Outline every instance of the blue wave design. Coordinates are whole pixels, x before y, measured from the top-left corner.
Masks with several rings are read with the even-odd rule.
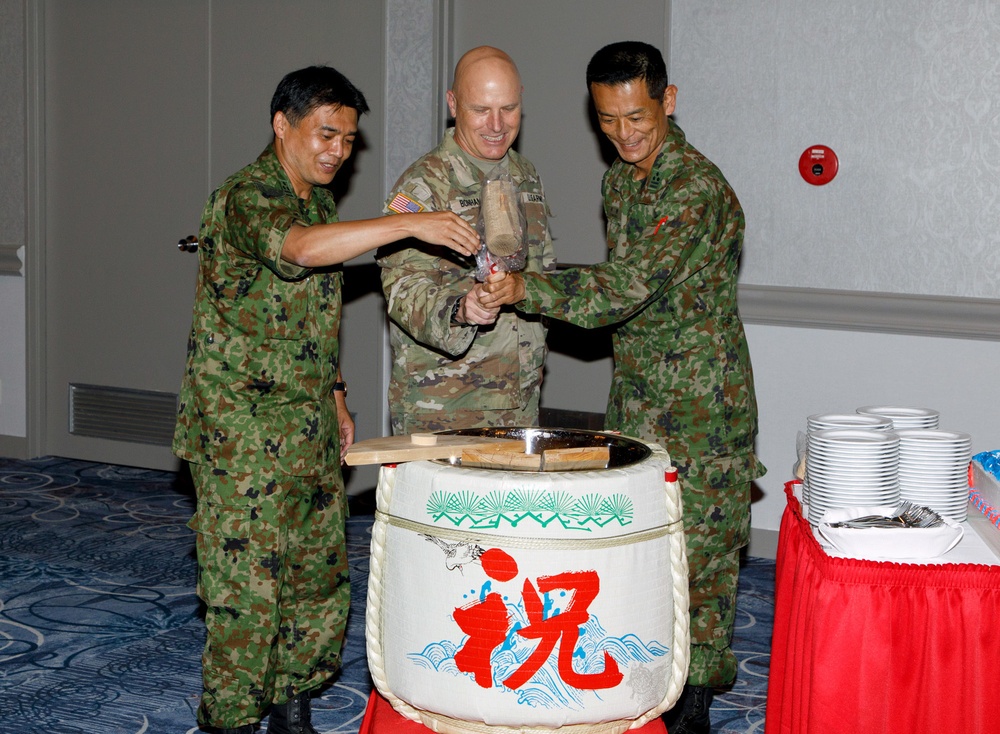
[[[556,654],[551,655],[531,679],[517,690],[507,689],[502,683],[518,669],[535,649],[536,643],[517,634],[517,630],[530,625],[522,600],[515,604],[505,604],[513,623],[508,637],[492,654],[493,687],[517,698],[517,704],[540,708],[580,711],[592,702],[601,700],[600,691],[578,689],[567,684],[559,674]],[[574,655],[574,670],[582,674],[598,674],[604,671],[603,654],[606,650],[625,672],[634,663],[646,665],[669,654],[669,647],[657,641],[644,642],[632,633],[619,637],[609,636],[596,615],[591,616],[581,628]],[[406,656],[416,665],[424,669],[472,677],[459,671],[454,661],[454,655],[468,639],[467,635],[458,641],[443,640],[428,644],[422,651]],[[560,612],[546,593],[545,602],[546,619]]]

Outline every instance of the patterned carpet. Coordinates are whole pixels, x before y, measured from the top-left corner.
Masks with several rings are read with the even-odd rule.
[[[0,459],[0,718],[4,734],[196,734],[203,625],[195,592],[194,539],[186,524],[194,508],[193,491],[184,475],[54,458],[25,461]],[[713,731],[725,734],[763,731],[772,616],[774,562],[750,557],[741,575],[735,648],[742,665],[737,683],[712,705]],[[365,656],[363,609],[365,601],[372,505],[369,495],[353,499],[348,531],[353,606],[341,677],[313,703],[314,725],[324,734],[357,733],[371,687]]]

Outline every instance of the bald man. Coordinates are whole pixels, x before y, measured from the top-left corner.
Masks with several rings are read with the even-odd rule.
[[[475,427],[537,425],[540,386],[546,352],[544,327],[540,317],[519,313],[509,306],[486,308],[480,301],[481,287],[477,286],[475,260],[432,245],[409,241],[380,249],[377,254],[389,314],[392,367],[388,397],[393,434]],[[527,272],[554,271],[555,258],[547,221],[549,212],[540,179],[531,162],[511,149],[520,129],[523,86],[516,66],[506,52],[488,46],[471,49],[458,62],[447,101],[454,123],[438,146],[411,165],[396,182],[383,209],[386,214],[432,211],[453,211],[473,226],[478,216],[483,176],[498,166],[509,172],[518,191],[527,222]]]

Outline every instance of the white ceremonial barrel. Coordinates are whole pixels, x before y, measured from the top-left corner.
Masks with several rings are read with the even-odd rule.
[[[375,686],[400,714],[444,734],[512,734],[555,729],[580,734],[615,734],[644,725],[675,704],[687,677],[689,636],[687,566],[677,475],[664,448],[620,436],[586,431],[512,428],[458,431],[462,434],[524,438],[529,454],[555,447],[609,446],[608,469],[551,472],[464,468],[456,461],[414,461],[380,469],[365,624],[369,666]]]

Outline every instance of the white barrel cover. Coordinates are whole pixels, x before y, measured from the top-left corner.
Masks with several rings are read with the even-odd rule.
[[[687,570],[678,483],[666,450],[651,444],[652,455],[625,468],[547,473],[464,468],[434,461],[417,461],[380,469],[365,626],[369,665],[375,686],[399,713],[436,731],[451,734],[510,734],[562,728],[568,732],[615,734],[643,725],[675,704],[687,676],[689,635]]]

